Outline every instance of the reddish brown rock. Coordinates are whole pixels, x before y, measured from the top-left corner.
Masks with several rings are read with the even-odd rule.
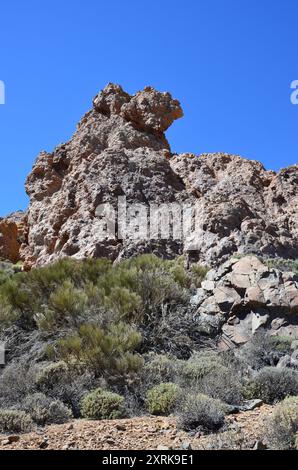
[[[5,218],[0,218],[0,258],[11,262],[16,264],[20,259],[20,253],[21,245],[26,242],[27,223],[26,222],[26,214],[22,212],[17,212],[12,214]]]
[[[14,224],[4,222],[2,230],[3,235],[2,254],[15,261],[20,256],[25,262],[25,267],[45,264],[66,256],[72,256],[78,258],[107,256],[114,259],[132,256],[137,253],[152,252],[165,257],[171,257],[184,252],[190,252],[190,258],[215,266],[228,259],[232,254],[250,252],[267,257],[298,258],[298,164],[276,173],[267,170],[258,162],[227,154],[206,154],[199,156],[191,154],[173,155],[164,133],[172,123],[183,115],[180,103],[168,93],[162,93],[148,87],[132,96],[125,92],[119,85],[110,84],[93,99],[93,107],[82,119],[76,132],[69,142],[59,145],[52,153],[40,152],[26,183],[26,189],[30,199],[28,214],[28,236],[20,243]],[[141,240],[135,241],[128,239],[103,240],[100,236],[100,222],[96,214],[97,205],[109,202],[114,208],[119,196],[126,196],[127,203],[142,203],[148,207],[150,203],[180,203],[197,204],[199,219],[196,231],[189,240]],[[235,273],[235,283],[244,289],[247,285],[246,273]]]

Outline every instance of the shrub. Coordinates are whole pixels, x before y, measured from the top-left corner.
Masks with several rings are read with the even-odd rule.
[[[289,396],[293,396],[298,395],[298,372],[294,370],[286,368],[281,368],[267,367],[260,370],[251,382],[248,383],[245,388],[245,394],[247,398],[255,398],[260,399],[267,403],[274,403],[283,399]]]
[[[141,357],[133,352],[141,342],[141,336],[132,326],[121,323],[109,326],[108,332],[94,325],[89,324],[81,325],[76,333],[62,340],[57,343],[59,357],[67,362],[73,363],[84,364],[98,376],[102,375],[105,372],[110,375],[117,374],[124,375],[138,370],[143,366],[143,361]]]
[[[238,375],[237,371],[223,366],[217,368],[213,371],[204,376],[198,386],[199,390],[204,394],[214,398],[218,399],[226,403],[233,405],[240,404],[243,400],[242,388],[242,384]]]
[[[36,393],[25,398],[24,405],[23,404],[24,409],[31,417],[33,421],[40,425],[51,424],[60,424],[64,423],[68,421],[72,418],[72,414],[70,410],[59,400],[53,400],[41,393]]]
[[[92,374],[87,371],[81,372],[77,368],[69,366],[63,361],[49,364],[42,368],[37,375],[35,383],[38,390],[53,399],[58,399],[71,408],[75,417],[79,417],[80,413],[80,403],[82,398],[88,391],[94,387],[94,378]]]
[[[110,309],[117,314],[118,318],[126,317],[131,319],[138,316],[138,312],[142,304],[140,296],[126,288],[122,287],[113,287],[110,292],[108,296],[105,297],[105,303],[106,307]]]
[[[182,258],[170,261],[161,259],[153,255],[143,255],[120,263],[114,266],[107,260],[91,260],[79,261],[67,258],[45,267],[35,269],[27,273],[23,272],[14,274],[11,277],[0,279],[0,304],[5,306],[1,315],[4,322],[11,324],[16,318],[24,329],[33,329],[37,326],[43,330],[50,331],[71,321],[79,321],[87,316],[94,318],[94,313],[110,310],[119,317],[126,317],[129,321],[147,322],[151,321],[152,315],[158,313],[164,304],[174,305],[187,303],[193,274],[185,269]]]
[[[273,413],[268,420],[266,427],[266,439],[270,448],[276,450],[291,450],[298,449],[296,446],[295,440],[298,435],[298,396],[287,398],[277,406]]]
[[[168,356],[160,354],[156,354],[149,356],[149,357],[143,368],[141,378],[143,383],[151,386],[159,384],[165,382],[171,382],[174,378],[176,374],[177,365],[176,365],[178,361],[173,362]]]
[[[59,361],[60,362],[51,363],[42,368],[37,374],[35,381],[36,384],[39,389],[47,391],[47,392],[54,388],[55,386],[63,381],[68,373],[69,368],[65,362]]]
[[[36,369],[33,367],[30,368],[24,361],[20,361],[17,363],[12,363],[6,366],[0,378],[0,407],[4,407],[17,405],[23,400],[25,396],[33,392],[34,388],[34,384],[36,373]]]
[[[271,336],[264,330],[259,330],[248,343],[241,348],[240,355],[243,360],[251,367],[257,370],[267,366],[273,366],[277,364],[282,355],[290,352],[291,340],[290,338],[283,336]]]
[[[201,394],[197,395],[188,395],[184,401],[178,413],[177,427],[186,431],[197,430],[209,433],[218,431],[224,424],[224,413],[223,408],[219,401]]]
[[[191,266],[193,267],[191,268],[192,272],[192,277],[195,287],[200,288],[201,286],[202,281],[204,280],[209,270],[209,268],[205,266],[203,266],[198,263],[195,264]]]
[[[95,419],[101,420],[102,419],[118,419],[124,417],[124,397],[114,393],[107,391],[98,388],[84,397],[82,401],[81,413],[84,418]]]
[[[157,415],[168,415],[173,412],[182,393],[182,389],[177,385],[173,383],[161,383],[148,391],[147,396],[147,404],[149,413]]]
[[[33,423],[30,417],[23,411],[7,409],[0,409],[0,432],[27,432],[32,429]]]
[[[180,363],[179,372],[180,377],[184,385],[191,387],[192,386],[197,386],[205,376],[213,372],[217,369],[223,367],[221,357],[217,352],[213,351],[201,351],[194,354],[188,361]]]
[[[56,315],[56,324],[63,323],[67,317],[70,319],[75,318],[79,315],[83,313],[85,307],[86,307],[88,299],[86,294],[81,289],[77,289],[71,281],[67,280],[62,285],[57,287],[54,292],[52,292],[49,298],[49,302],[50,312],[54,312]]]

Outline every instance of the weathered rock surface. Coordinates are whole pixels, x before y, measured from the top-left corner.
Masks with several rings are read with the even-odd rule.
[[[14,261],[20,257],[27,267],[44,264],[65,256],[74,256],[78,258],[107,256],[114,259],[152,251],[159,255],[170,257],[188,251],[191,258],[212,265],[217,265],[226,260],[234,253],[254,253],[267,257],[298,258],[298,164],[278,172],[266,171],[260,163],[233,155],[221,154],[206,154],[199,156],[191,154],[173,155],[164,133],[174,120],[183,116],[180,104],[167,93],[161,93],[150,87],[131,96],[118,85],[110,84],[93,99],[93,108],[82,119],[76,132],[69,142],[59,145],[52,153],[40,152],[26,183],[26,189],[30,199],[28,214],[28,235],[21,240],[21,248],[16,228],[8,219],[3,219],[0,224],[3,242],[0,246],[0,256]],[[102,240],[100,234],[100,221],[96,213],[97,205],[109,202],[115,207],[118,196],[126,196],[127,203],[178,203],[198,204],[199,222],[194,235],[186,241],[176,240]],[[253,290],[247,295],[256,301],[262,296],[260,292]],[[230,292],[228,307],[233,301],[234,292]],[[239,283],[248,281],[235,273]],[[217,297],[226,294],[216,293]],[[11,233],[10,242],[7,233]]]
[[[297,274],[269,268],[254,256],[247,256],[240,259],[233,258],[226,262],[217,270],[211,270],[207,275],[207,281],[203,282],[201,287],[193,299],[192,304],[197,306],[197,321],[202,324],[203,329],[207,331],[221,334],[220,347],[227,348],[246,343],[261,327],[271,330],[271,334],[282,334],[296,337],[298,333],[298,278]],[[295,356],[291,360],[295,360]]]
[[[9,215],[5,218],[0,218],[0,258],[4,260],[8,260],[14,263],[18,262],[20,259],[20,253],[21,245],[26,242],[26,235],[27,229],[26,218],[26,214],[20,211]]]

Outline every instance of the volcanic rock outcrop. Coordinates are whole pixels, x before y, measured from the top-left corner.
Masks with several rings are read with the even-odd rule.
[[[197,308],[197,320],[206,333],[221,334],[220,346],[225,349],[246,343],[260,328],[266,328],[273,334],[279,334],[294,338],[298,336],[298,275],[292,272],[283,272],[278,269],[268,267],[257,258],[253,256],[246,256],[241,259],[233,258],[222,264],[217,270],[213,269],[208,272],[206,279],[192,300],[192,304]]]
[[[298,164],[277,173],[266,171],[260,163],[228,154],[180,155],[172,154],[164,133],[174,120],[182,117],[183,113],[179,102],[173,99],[169,93],[160,93],[149,86],[132,97],[118,85],[110,84],[94,98],[93,107],[82,119],[75,134],[68,143],[61,144],[51,153],[43,152],[39,155],[26,182],[26,188],[30,201],[27,217],[27,233],[20,248],[0,248],[0,256],[15,261],[18,257],[24,261],[26,267],[45,264],[66,256],[73,256],[79,258],[108,256],[114,260],[145,252],[152,252],[165,257],[171,257],[184,252],[189,253],[190,257],[212,266],[225,261],[234,253],[253,253],[267,257],[298,258]],[[198,204],[199,224],[189,240],[132,240],[128,238],[104,240],[99,236],[102,226],[95,209],[101,204],[109,203],[116,208],[117,196],[126,196],[127,203],[158,204],[166,203]],[[6,227],[3,221],[0,232],[5,233]]]

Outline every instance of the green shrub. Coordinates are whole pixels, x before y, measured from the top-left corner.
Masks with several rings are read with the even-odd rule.
[[[53,400],[41,393],[36,393],[25,398],[24,405],[23,404],[24,409],[31,417],[33,421],[39,425],[52,424],[60,424],[64,423],[68,421],[72,418],[72,414],[69,408],[66,407],[61,401],[57,400]]]
[[[31,329],[37,327],[43,330],[50,331],[74,321],[86,321],[86,317],[92,318],[105,310],[111,312],[117,319],[124,317],[130,321],[150,323],[153,315],[157,315],[164,304],[169,305],[186,304],[190,295],[188,289],[193,282],[193,274],[184,268],[184,262],[182,258],[170,261],[161,259],[153,255],[143,255],[132,259],[124,261],[114,266],[107,260],[91,260],[79,261],[69,258],[64,259],[45,267],[35,269],[29,272],[16,273],[0,282],[0,304],[5,306],[1,315],[5,322],[10,324],[17,318],[22,328]]]
[[[30,417],[25,412],[17,410],[4,409],[0,409],[0,432],[8,433],[15,432],[27,432],[32,429],[33,423]]]
[[[157,415],[168,415],[173,412],[176,406],[178,401],[182,394],[182,389],[177,385],[173,383],[161,383],[148,391],[147,396],[147,405],[149,413]]]
[[[111,374],[117,374],[124,375],[129,373],[138,371],[143,365],[143,360],[139,355],[134,353],[141,341],[141,336],[132,326],[120,323],[109,326],[108,332],[94,325],[81,325],[77,333],[57,342],[58,353],[61,359],[71,363],[76,362],[82,365],[84,364],[98,376],[102,375],[105,372]]]
[[[201,286],[201,284],[206,277],[207,274],[209,270],[209,268],[205,266],[203,266],[198,263],[197,263],[191,266],[192,273],[192,279],[195,286],[195,287],[200,288]]]
[[[143,368],[142,373],[142,381],[150,386],[156,385],[165,382],[170,382],[175,378],[177,368],[177,364],[179,361],[175,360],[175,362],[165,355],[159,354],[154,354],[149,357]]]
[[[260,399],[269,404],[277,402],[289,396],[293,396],[298,395],[298,372],[294,370],[286,368],[281,368],[267,367],[260,370],[254,378],[254,379],[247,384],[244,391],[246,398],[253,398]]]
[[[273,413],[269,418],[266,427],[266,439],[270,448],[276,450],[298,450],[298,448],[295,441],[298,436],[298,396],[287,398],[277,406]]]
[[[49,306],[52,311],[56,313],[56,319],[57,323],[61,322],[67,317],[74,318],[83,313],[85,307],[86,307],[88,299],[86,294],[80,289],[75,288],[74,284],[71,281],[67,280],[60,286],[55,289],[55,291],[50,294],[49,299]]]
[[[124,417],[125,413],[124,402],[124,397],[114,393],[107,391],[105,391],[99,388],[88,394],[84,397],[82,401],[81,412],[84,418],[101,420],[104,419],[118,419]]]
[[[117,286],[112,288],[108,296],[106,296],[104,301],[107,308],[111,309],[116,315],[120,318],[126,317],[132,319],[138,317],[138,313],[141,307],[142,303],[140,296],[126,288]]]
[[[207,433],[217,432],[224,424],[224,413],[222,404],[217,400],[211,398],[200,394],[196,395],[187,395],[178,413],[178,420],[177,424],[178,428],[187,431],[198,430]]]
[[[49,391],[64,379],[67,374],[69,369],[67,364],[62,361],[58,361],[60,362],[51,363],[46,366],[40,370],[37,374],[35,381],[36,384],[39,389]]]
[[[216,351],[201,351],[195,354],[187,361],[181,363],[179,368],[179,372],[180,378],[185,385],[190,387],[198,385],[204,377],[218,369],[224,367],[222,363],[221,357]]]

